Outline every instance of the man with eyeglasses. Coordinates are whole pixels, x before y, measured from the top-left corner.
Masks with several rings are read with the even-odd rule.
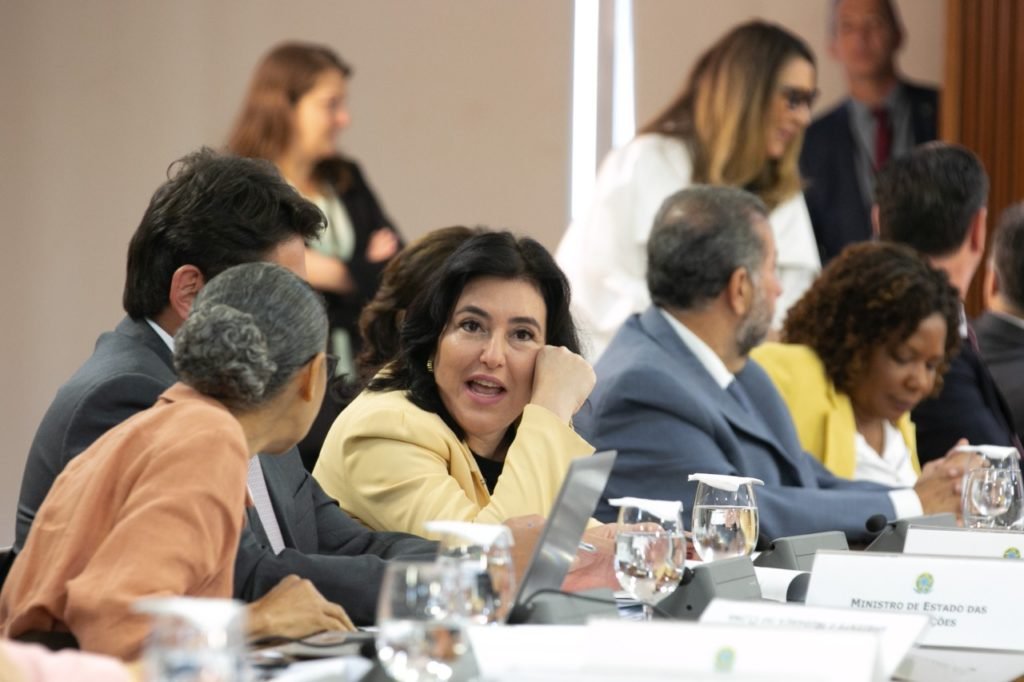
[[[806,131],[800,162],[801,171],[808,184],[805,195],[823,264],[838,254],[846,244],[869,240],[872,236],[870,211],[873,200],[874,177],[888,159],[903,155],[915,146],[936,139],[938,94],[936,90],[907,82],[897,71],[894,58],[903,41],[903,30],[892,0],[831,0],[829,52],[844,68],[850,96],[812,123]]]

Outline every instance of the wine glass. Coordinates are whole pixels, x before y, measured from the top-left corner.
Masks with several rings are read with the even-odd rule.
[[[467,648],[463,638],[463,620],[458,603],[458,577],[451,567],[440,563],[410,562],[389,562],[385,570],[378,603],[377,620],[379,629],[376,640],[377,653],[382,666],[391,678],[400,682],[444,682],[452,677],[455,665]]]
[[[965,477],[962,496],[962,514],[965,527],[974,528],[1000,528],[1019,529],[1022,523],[1024,492],[1021,473],[1018,468],[1000,468],[989,466],[982,466],[970,470]]]
[[[644,620],[651,620],[653,616],[652,603],[675,590],[681,579],[685,563],[686,543],[681,513],[682,505],[677,501],[646,500],[637,498],[622,498],[609,501],[611,505],[619,507],[618,524],[615,541],[615,573],[621,586],[642,604]]]
[[[704,474],[694,474],[689,477],[690,481],[698,481],[693,510],[692,527],[695,550],[702,560],[709,562],[719,559],[750,555],[756,545],[759,533],[759,519],[753,488],[754,484],[764,484],[760,480],[746,477]]]
[[[449,565],[458,577],[459,603],[462,615],[470,622],[476,624],[492,624],[505,621],[515,596],[515,573],[511,549],[513,542],[512,534],[506,526],[493,524],[481,524],[451,521],[431,521],[426,524],[426,530],[440,535],[438,554],[438,563]]]

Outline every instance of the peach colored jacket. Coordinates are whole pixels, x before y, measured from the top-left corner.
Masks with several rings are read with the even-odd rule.
[[[180,383],[168,388],[153,406],[110,430],[68,465],[55,482],[38,513],[26,543],[0,593],[0,625],[3,635],[11,638],[28,631],[70,631],[84,650],[130,659],[137,657],[149,628],[147,617],[133,613],[132,604],[141,597],[175,595],[228,598],[232,595],[233,570],[244,513],[249,452],[241,425],[221,404]]]

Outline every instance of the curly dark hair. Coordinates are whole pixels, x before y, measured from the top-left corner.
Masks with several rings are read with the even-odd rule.
[[[402,326],[399,352],[387,371],[368,382],[367,391],[406,390],[413,403],[422,409],[438,414],[461,439],[465,433],[445,409],[432,373],[427,368],[427,360],[433,357],[439,340],[465,287],[472,281],[482,277],[493,277],[530,282],[536,286],[544,301],[546,309],[546,344],[565,347],[575,353],[581,352],[577,331],[570,313],[570,288],[566,278],[549,253],[541,244],[530,238],[518,238],[509,232],[483,232],[465,240],[426,284],[408,309]]]
[[[942,378],[959,346],[960,303],[957,290],[951,285],[945,272],[933,267],[915,251],[902,245],[889,243],[864,243],[849,246],[824,269],[812,287],[787,313],[782,334],[784,342],[809,345],[822,360],[826,373],[838,391],[849,394],[862,378],[872,351],[880,345],[895,345],[911,337],[924,319],[934,314],[940,314],[946,323],[945,355],[937,370],[933,396],[941,390]]]

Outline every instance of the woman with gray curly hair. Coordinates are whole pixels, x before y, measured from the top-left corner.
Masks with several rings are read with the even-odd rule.
[[[305,282],[280,266],[252,262],[229,269],[212,280],[197,296],[189,317],[176,334],[174,362],[181,380],[163,393],[154,406],[110,430],[63,470],[41,508],[30,538],[16,560],[0,595],[0,626],[7,637],[37,638],[53,633],[67,633],[85,649],[129,659],[137,657],[148,628],[148,619],[131,611],[134,601],[145,596],[231,597],[233,566],[243,519],[249,458],[258,453],[285,453],[306,433],[319,408],[327,379],[327,321],[321,299]],[[324,600],[319,614],[307,614],[306,632],[353,627],[341,607]],[[253,636],[283,634],[281,616],[251,607],[249,629]],[[266,600],[300,582],[293,575],[266,596]]]

